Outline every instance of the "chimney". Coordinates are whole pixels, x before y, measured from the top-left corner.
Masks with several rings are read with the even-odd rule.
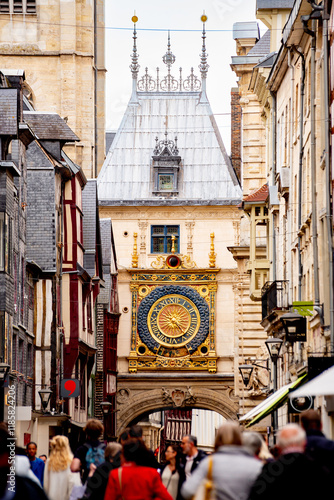
[[[239,90],[237,87],[231,89],[231,160],[232,164],[241,185],[241,110]]]

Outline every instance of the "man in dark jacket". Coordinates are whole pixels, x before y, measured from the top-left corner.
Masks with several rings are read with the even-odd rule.
[[[306,449],[306,454],[327,468],[330,472],[334,473],[334,441],[326,438],[322,431],[322,426],[320,412],[315,410],[308,410],[301,413],[300,420],[302,426],[306,433],[307,438]]]
[[[304,452],[306,443],[306,434],[304,430],[296,424],[288,424],[279,431],[278,438],[278,446],[280,450],[280,455],[278,459],[264,465],[262,470],[251,490],[248,500],[280,500],[313,499],[317,498],[322,499],[328,498],[328,493],[331,489],[330,475],[320,464],[315,461],[310,459]]]
[[[187,435],[182,438],[181,447],[182,451],[185,456],[185,460],[183,462],[186,479],[189,478],[198,465],[201,460],[206,457],[206,453],[204,451],[197,449],[197,438],[191,435]]]

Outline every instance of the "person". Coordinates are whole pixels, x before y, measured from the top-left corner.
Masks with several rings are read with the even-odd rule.
[[[27,451],[27,455],[30,461],[30,465],[33,472],[39,480],[42,486],[43,486],[43,480],[45,464],[44,461],[37,457],[36,458],[37,450],[37,444],[34,442],[29,442],[27,445],[26,449]]]
[[[163,483],[169,493],[170,493],[174,500],[180,500],[182,499],[180,491],[183,483],[185,479],[184,470],[180,465],[180,461],[179,448],[177,445],[169,445],[166,450],[165,455],[166,459],[166,463],[162,466],[160,472]]]
[[[282,500],[296,500],[296,498],[308,499],[321,498],[328,498],[328,492],[331,491],[330,475],[320,464],[306,456],[304,452],[306,444],[306,432],[297,424],[292,423],[288,424],[279,431],[277,443],[280,453],[279,458],[272,462],[265,464],[262,471],[254,483],[249,496],[249,500]]]
[[[273,458],[264,439],[261,434],[256,432],[250,431],[244,431],[242,434],[242,443],[250,453],[253,456],[264,463],[273,460]]]
[[[201,461],[197,468],[191,476],[183,485],[181,489],[182,497],[186,500],[193,497],[203,481],[207,476],[209,468],[209,463],[212,459],[212,478],[217,500],[246,500],[254,482],[262,469],[263,464],[252,456],[242,445],[241,429],[237,422],[227,421],[218,429],[214,445],[215,453]]]
[[[46,495],[40,485],[40,483],[36,476],[32,473],[28,457],[19,455],[20,451],[15,446],[15,442],[8,432],[7,427],[4,423],[0,423],[0,500],[48,500]],[[13,454],[15,454],[15,467],[13,464]]]
[[[192,435],[187,435],[182,438],[181,447],[182,451],[185,456],[185,460],[183,462],[185,473],[185,477],[188,479],[197,467],[200,462],[206,457],[206,453],[204,451],[197,448],[197,438]]]
[[[42,460],[43,460],[43,461],[45,464],[47,460],[47,456],[44,454],[43,454],[38,457]]]
[[[138,439],[143,441],[143,431],[140,425],[137,424],[125,429],[120,436],[119,441],[122,445],[130,438]],[[146,447],[146,452],[141,458],[142,463],[139,465],[142,465],[153,468],[158,469],[159,465],[153,451]]]
[[[173,500],[162,482],[158,471],[150,467],[139,465],[147,452],[146,444],[140,439],[134,438],[130,438],[123,444],[122,459],[122,466],[117,469],[112,470],[110,474],[104,498],[104,500]]]
[[[105,462],[98,466],[94,472],[91,476],[89,474],[87,481],[87,485],[85,493],[83,498],[89,498],[89,500],[100,500],[104,498],[104,496],[109,476],[111,470],[118,468],[121,464],[121,454],[122,446],[118,443],[111,442],[113,443],[108,443],[105,449]]]
[[[70,466],[73,456],[69,446],[69,441],[66,436],[56,435],[50,442],[50,455],[45,464],[44,479],[44,488],[49,497],[50,500],[69,500],[74,485],[81,484],[79,473],[71,473]]]
[[[319,411],[310,409],[301,413],[300,420],[302,426],[306,433],[307,440],[305,453],[315,460],[319,462],[331,472],[334,473],[334,441],[326,438],[322,431],[322,425],[320,413]]]
[[[99,439],[104,430],[102,423],[96,419],[89,419],[84,429],[86,436],[86,442],[76,450],[70,468],[72,472],[81,472],[82,484],[86,482],[89,472],[95,470],[97,466],[101,465],[105,460],[104,456],[105,444],[100,441]]]

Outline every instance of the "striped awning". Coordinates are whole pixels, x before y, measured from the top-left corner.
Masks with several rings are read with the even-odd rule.
[[[258,422],[274,411],[276,409],[283,405],[287,400],[290,391],[298,387],[301,383],[306,381],[307,374],[304,374],[296,380],[287,385],[283,386],[274,393],[267,398],[246,414],[239,418],[239,422],[248,422],[245,427],[247,428],[250,427]]]

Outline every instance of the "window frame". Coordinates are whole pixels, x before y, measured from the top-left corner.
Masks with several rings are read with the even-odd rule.
[[[36,0],[0,0],[0,15],[8,14],[13,15],[36,15],[37,11]]]
[[[168,228],[173,227],[177,227],[178,229],[177,236],[175,233],[176,238],[177,248],[176,253],[179,254],[180,252],[180,225],[176,224],[171,224],[167,225],[161,224],[154,224],[156,225],[151,225],[151,254],[157,255],[158,254],[166,254],[170,253],[167,249],[168,241],[168,237],[172,237],[168,233]],[[154,247],[153,242],[154,242],[154,238],[158,236],[154,236],[153,231],[154,233],[154,228],[158,228],[156,227],[163,227],[164,229],[163,236],[159,236],[164,238],[164,251],[162,252],[158,252],[154,251]]]
[[[4,272],[8,274],[12,275],[12,244],[13,222],[11,217],[5,212],[1,210],[0,215],[0,272]]]

